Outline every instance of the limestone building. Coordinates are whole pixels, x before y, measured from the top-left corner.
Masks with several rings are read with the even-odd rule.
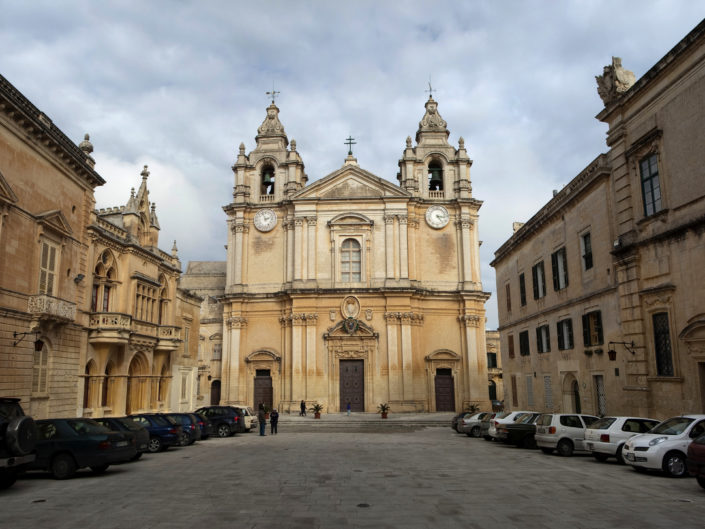
[[[360,167],[351,150],[341,167],[310,185],[294,140],[290,144],[279,116],[279,108],[272,102],[256,137],[256,148],[247,154],[243,143],[235,162],[233,202],[224,207],[229,229],[223,308],[222,402],[265,403],[287,410],[298,409],[300,401],[321,403],[327,412],[339,412],[350,402],[353,410],[374,412],[380,403],[389,403],[395,412],[458,410],[470,402],[489,407],[484,304],[489,295],[482,290],[479,265],[478,212],[482,203],[472,196],[470,173],[471,162],[461,137],[456,148],[448,142],[449,132],[433,98],[429,98],[414,141],[408,137],[399,162],[398,186]]]
[[[94,205],[94,188],[105,182],[94,169],[93,160],[68,139],[58,127],[4,78],[0,75],[0,395],[21,398],[26,412],[37,418],[61,415],[75,415],[80,406],[80,398],[76,388],[87,343],[88,314],[82,308],[90,297],[91,272],[87,264],[90,244],[87,228]]]
[[[638,80],[615,58],[598,79],[598,91],[606,107],[596,117],[608,125],[606,154],[601,154],[495,252],[500,329],[507,400],[512,407],[601,414],[635,414],[663,418],[683,412],[705,412],[705,286],[700,276],[705,266],[705,151],[702,147],[705,128],[705,21],[701,23]]]

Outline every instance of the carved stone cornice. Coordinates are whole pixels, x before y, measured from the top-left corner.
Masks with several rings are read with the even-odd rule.
[[[472,228],[473,224],[474,224],[472,220],[468,218],[464,217],[455,221],[455,225],[460,228],[463,229],[468,229]]]
[[[241,317],[230,317],[226,319],[226,324],[228,328],[242,328],[246,327],[248,322],[247,318]]]
[[[395,215],[386,215],[385,214],[384,219],[385,224],[389,225],[394,223]]]
[[[388,324],[418,325],[421,326],[424,322],[424,315],[419,313],[411,312],[385,312],[384,317]]]
[[[459,321],[467,327],[478,327],[481,320],[480,316],[474,315],[463,315],[458,317]]]
[[[306,216],[305,218],[309,226],[315,226],[317,223],[317,216]]]
[[[284,325],[296,325],[298,326],[313,325],[317,324],[318,317],[318,313],[293,313],[293,312],[289,314],[280,318],[280,322]]]

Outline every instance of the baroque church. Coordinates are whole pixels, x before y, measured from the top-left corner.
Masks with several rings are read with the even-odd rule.
[[[408,137],[400,159],[396,185],[362,168],[350,150],[341,167],[310,184],[294,139],[289,141],[273,100],[256,135],[256,147],[249,154],[242,143],[234,167],[233,201],[224,207],[228,223],[227,263],[191,263],[180,286],[222,304],[222,327],[211,335],[218,352],[210,364],[211,402],[257,405],[261,402],[284,411],[297,411],[301,402],[322,404],[325,412],[343,411],[349,402],[353,411],[373,412],[384,402],[395,412],[454,411],[473,403],[489,409],[484,303],[490,295],[482,289],[479,258],[478,215],[482,202],[472,197],[470,170],[472,164],[461,136],[456,147],[448,143],[449,131],[434,99],[429,97],[414,140]]]

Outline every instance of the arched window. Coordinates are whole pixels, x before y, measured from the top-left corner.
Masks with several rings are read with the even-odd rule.
[[[160,283],[161,287],[158,294],[159,295],[158,306],[158,319],[157,323],[160,325],[166,325],[168,320],[167,313],[168,305],[169,301],[168,294],[168,283],[166,278],[163,274],[160,278]]]
[[[116,277],[117,277],[115,260],[110,251],[106,250],[101,255],[94,269],[93,284],[91,302],[91,312],[109,312],[111,308],[111,299],[116,283]]]
[[[489,395],[489,400],[493,401],[498,399],[497,398],[497,389],[496,384],[494,381],[490,380],[488,385]]]
[[[275,185],[275,178],[274,167],[270,164],[266,164],[262,167],[261,174],[261,188],[260,195],[274,195]]]
[[[429,191],[443,191],[443,169],[442,165],[439,161],[434,159],[429,164],[428,169],[428,173]]]
[[[346,282],[361,282],[361,248],[359,242],[354,239],[347,239],[342,243],[341,252],[341,281]]]
[[[574,413],[581,413],[581,406],[579,386],[578,382],[575,379],[572,383],[572,392],[574,408]]]

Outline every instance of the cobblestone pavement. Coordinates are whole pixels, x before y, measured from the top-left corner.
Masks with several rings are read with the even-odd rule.
[[[279,435],[260,437],[255,432],[226,439],[213,439],[163,453],[144,456],[139,462],[112,467],[101,477],[82,470],[75,479],[57,482],[44,473],[31,473],[0,495],[0,525],[3,529],[68,528],[128,529],[197,527],[258,528],[497,528],[702,528],[705,522],[705,493],[692,478],[671,479],[655,474],[642,475],[615,463],[599,463],[587,456],[563,458],[469,438],[446,427],[419,427],[417,431],[341,432],[336,431],[290,432],[282,422]]]

